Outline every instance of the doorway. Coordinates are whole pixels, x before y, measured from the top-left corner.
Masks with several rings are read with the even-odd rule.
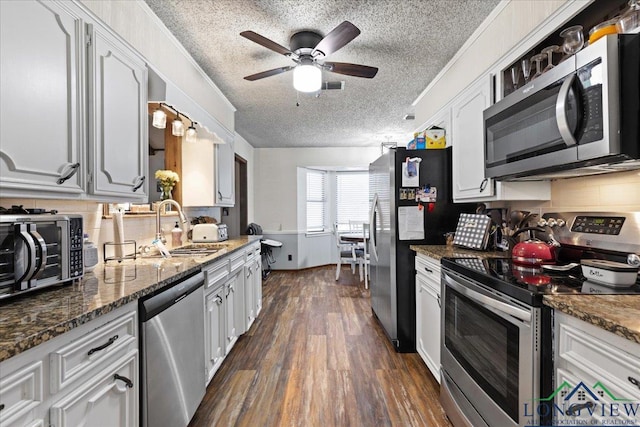
[[[226,209],[227,215],[223,222],[227,225],[230,238],[246,234],[248,213],[247,165],[247,161],[236,153],[234,161],[234,177],[235,203],[234,207],[223,208],[223,217]]]

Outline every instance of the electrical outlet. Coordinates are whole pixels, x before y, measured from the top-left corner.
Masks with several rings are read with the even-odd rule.
[[[288,256],[288,261],[292,261],[292,256],[290,253]]]

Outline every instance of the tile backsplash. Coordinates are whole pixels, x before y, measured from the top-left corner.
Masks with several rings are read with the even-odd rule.
[[[511,202],[510,207],[514,209],[528,210],[533,212],[562,211],[570,211],[574,210],[583,211],[640,211],[640,170],[623,172],[568,179],[556,180],[551,183],[551,193],[552,199],[549,201],[536,203],[528,202]]]

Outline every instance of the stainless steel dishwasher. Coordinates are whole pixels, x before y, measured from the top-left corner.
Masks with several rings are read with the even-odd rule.
[[[141,425],[147,427],[183,427],[187,426],[205,394],[204,319],[204,274],[200,272],[140,301],[139,306],[142,362],[141,377]]]

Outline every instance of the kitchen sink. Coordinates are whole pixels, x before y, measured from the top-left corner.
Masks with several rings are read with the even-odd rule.
[[[169,251],[172,256],[205,256],[213,254],[219,251],[221,248],[201,247],[195,247],[187,246],[173,249]]]
[[[199,257],[212,255],[221,250],[226,248],[226,244],[192,244],[172,249],[168,252],[174,257]],[[144,254],[141,256],[144,258],[157,258],[161,256],[154,247],[153,252]]]

